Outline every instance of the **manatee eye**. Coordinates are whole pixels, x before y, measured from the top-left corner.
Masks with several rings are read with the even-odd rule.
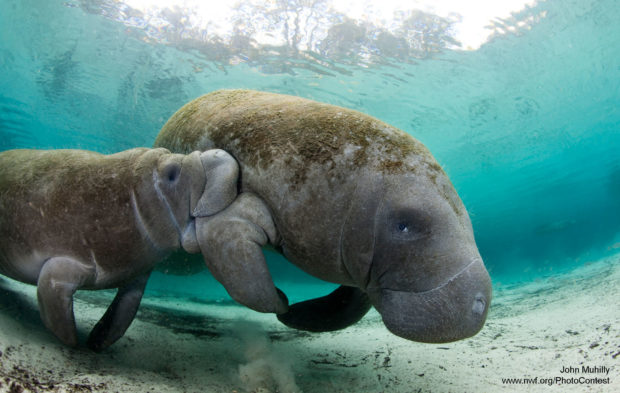
[[[431,228],[430,227],[431,223],[427,214],[417,210],[408,208],[392,211],[388,216],[388,229],[394,239],[405,241],[412,241],[421,239],[427,237],[430,233]]]
[[[168,165],[165,170],[163,176],[166,181],[170,183],[173,183],[178,179],[181,169],[179,165],[175,163]]]
[[[397,225],[399,231],[405,233],[409,232],[410,231],[409,224],[410,223],[404,222],[399,222]]]

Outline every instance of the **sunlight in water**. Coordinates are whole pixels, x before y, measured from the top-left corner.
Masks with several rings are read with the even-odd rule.
[[[206,35],[216,35],[220,37],[230,37],[236,30],[251,26],[250,32],[258,45],[283,45],[287,43],[287,35],[274,30],[273,20],[269,20],[269,11],[286,9],[288,20],[281,24],[280,29],[294,29],[299,41],[298,50],[311,50],[313,43],[325,38],[330,25],[334,25],[334,17],[340,22],[352,20],[359,24],[369,24],[377,28],[393,32],[404,27],[402,22],[418,11],[429,13],[446,19],[453,23],[452,35],[461,45],[454,45],[453,49],[476,50],[498,31],[489,27],[495,22],[509,19],[511,15],[535,4],[538,0],[472,0],[468,1],[454,0],[383,0],[379,2],[371,0],[318,0],[313,2],[300,0],[284,1],[273,0],[269,1],[252,0],[229,2],[222,1],[180,0],[125,0],[123,3],[144,13],[144,23],[159,29],[165,29],[170,22],[167,18],[162,18],[162,11],[169,9],[181,12],[181,20],[176,20],[187,28],[203,30]],[[247,26],[231,18],[235,10],[245,12],[249,22]],[[525,28],[535,20],[521,20],[517,25],[507,29]],[[256,26],[261,26],[263,31],[255,31]]]

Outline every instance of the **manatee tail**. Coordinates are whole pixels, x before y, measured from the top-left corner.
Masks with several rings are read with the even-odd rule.
[[[278,319],[287,326],[295,329],[316,332],[322,332],[333,331],[343,329],[356,323],[368,312],[371,306],[370,300],[366,294],[358,288],[345,286],[341,286],[327,296],[301,302],[289,306],[288,312],[277,315]]]

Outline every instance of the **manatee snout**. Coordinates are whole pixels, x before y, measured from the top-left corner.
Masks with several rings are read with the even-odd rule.
[[[444,343],[458,340],[473,336],[483,327],[491,300],[492,294],[490,277],[481,259],[476,258],[460,272],[437,287],[423,292],[412,292],[387,289],[370,289],[368,293],[373,303],[380,313],[387,328],[393,333],[401,337],[414,341],[432,343]]]

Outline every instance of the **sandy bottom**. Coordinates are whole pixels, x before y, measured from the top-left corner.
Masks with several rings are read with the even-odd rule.
[[[149,293],[144,299],[137,318],[124,337],[103,353],[96,354],[84,348],[70,349],[60,344],[41,324],[36,303],[35,288],[0,278],[0,392],[349,392],[491,392],[504,391],[605,392],[620,391],[620,254],[585,266],[572,272],[525,284],[497,287],[486,326],[476,337],[455,343],[436,345],[409,342],[390,334],[384,327],[378,314],[373,310],[357,325],[336,333],[313,334],[291,330],[282,325],[271,315],[263,315],[232,304],[207,304],[198,300]],[[81,292],[76,295],[76,314],[82,340],[114,296],[110,292]],[[509,384],[507,378],[536,378],[536,384]],[[580,373],[561,373],[568,366]],[[561,385],[555,380],[559,377],[570,379]],[[582,366],[598,368],[583,371]]]

